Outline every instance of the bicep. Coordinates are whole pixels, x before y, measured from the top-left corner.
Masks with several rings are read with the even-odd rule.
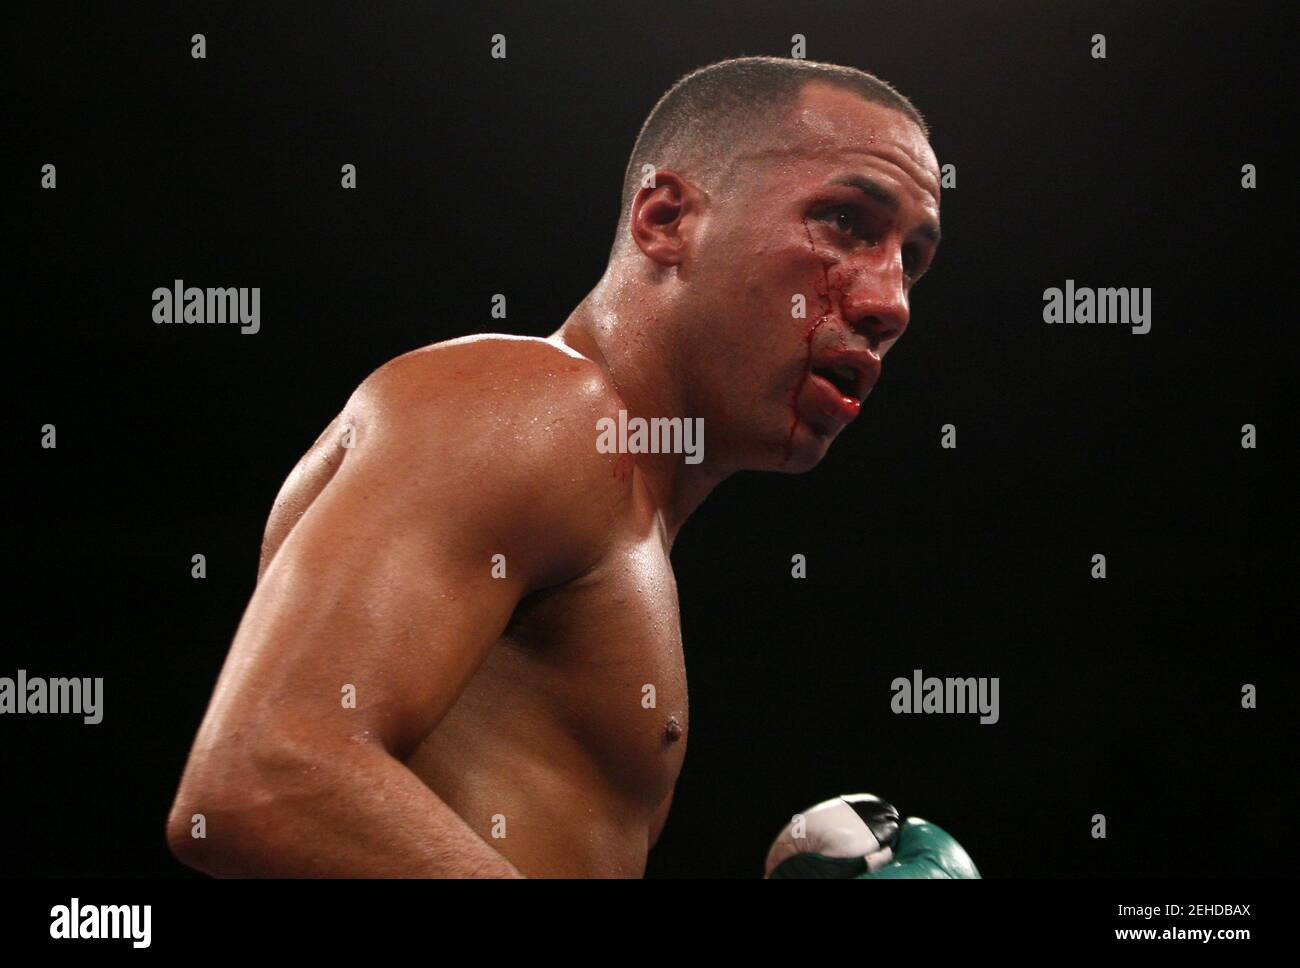
[[[312,746],[322,739],[380,742],[397,756],[414,747],[441,720],[504,631],[518,602],[528,593],[578,575],[601,555],[610,525],[631,487],[612,472],[614,457],[595,451],[595,421],[613,402],[586,370],[521,379],[536,368],[500,354],[554,352],[533,347],[498,349],[496,357],[471,347],[421,356],[381,369],[357,392],[343,416],[354,433],[342,463],[286,534],[263,574],[241,624],[209,716],[225,735],[256,737],[277,734]]]
[[[336,475],[295,524],[261,577],[235,640],[213,710],[249,727],[292,728],[310,741],[332,738],[378,741],[394,753],[411,747],[439,722],[501,634],[523,592],[519,578],[493,570],[494,536],[480,517],[477,493],[454,482],[401,480],[389,463],[350,454]]]

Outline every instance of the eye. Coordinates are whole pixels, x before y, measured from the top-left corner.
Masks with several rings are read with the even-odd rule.
[[[926,267],[923,261],[923,254],[917,245],[908,244],[903,247],[902,254],[904,272],[909,279],[914,281],[924,274]]]
[[[823,210],[823,219],[830,222],[839,230],[847,234],[853,234],[858,227],[858,214],[852,205],[836,205]]]
[[[875,215],[855,204],[842,203],[827,206],[816,213],[816,218],[831,225],[839,234],[848,239],[860,240],[871,247],[881,242],[882,233],[886,230],[886,225],[878,220]]]

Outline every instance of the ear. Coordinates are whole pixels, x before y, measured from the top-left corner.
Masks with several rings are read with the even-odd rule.
[[[632,204],[629,229],[639,249],[652,260],[663,266],[679,265],[686,259],[690,231],[696,224],[704,199],[701,192],[676,171],[664,168],[656,171],[653,178],[654,187],[642,187],[637,193]]]

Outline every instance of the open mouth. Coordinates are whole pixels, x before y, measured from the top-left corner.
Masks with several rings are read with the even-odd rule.
[[[830,383],[844,396],[855,400],[859,399],[859,378],[857,373],[853,368],[842,365],[813,367],[812,373]]]

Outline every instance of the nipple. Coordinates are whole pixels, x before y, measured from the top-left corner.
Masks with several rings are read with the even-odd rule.
[[[664,733],[668,742],[675,742],[680,739],[683,734],[683,730],[676,717],[670,717],[665,726]]]

